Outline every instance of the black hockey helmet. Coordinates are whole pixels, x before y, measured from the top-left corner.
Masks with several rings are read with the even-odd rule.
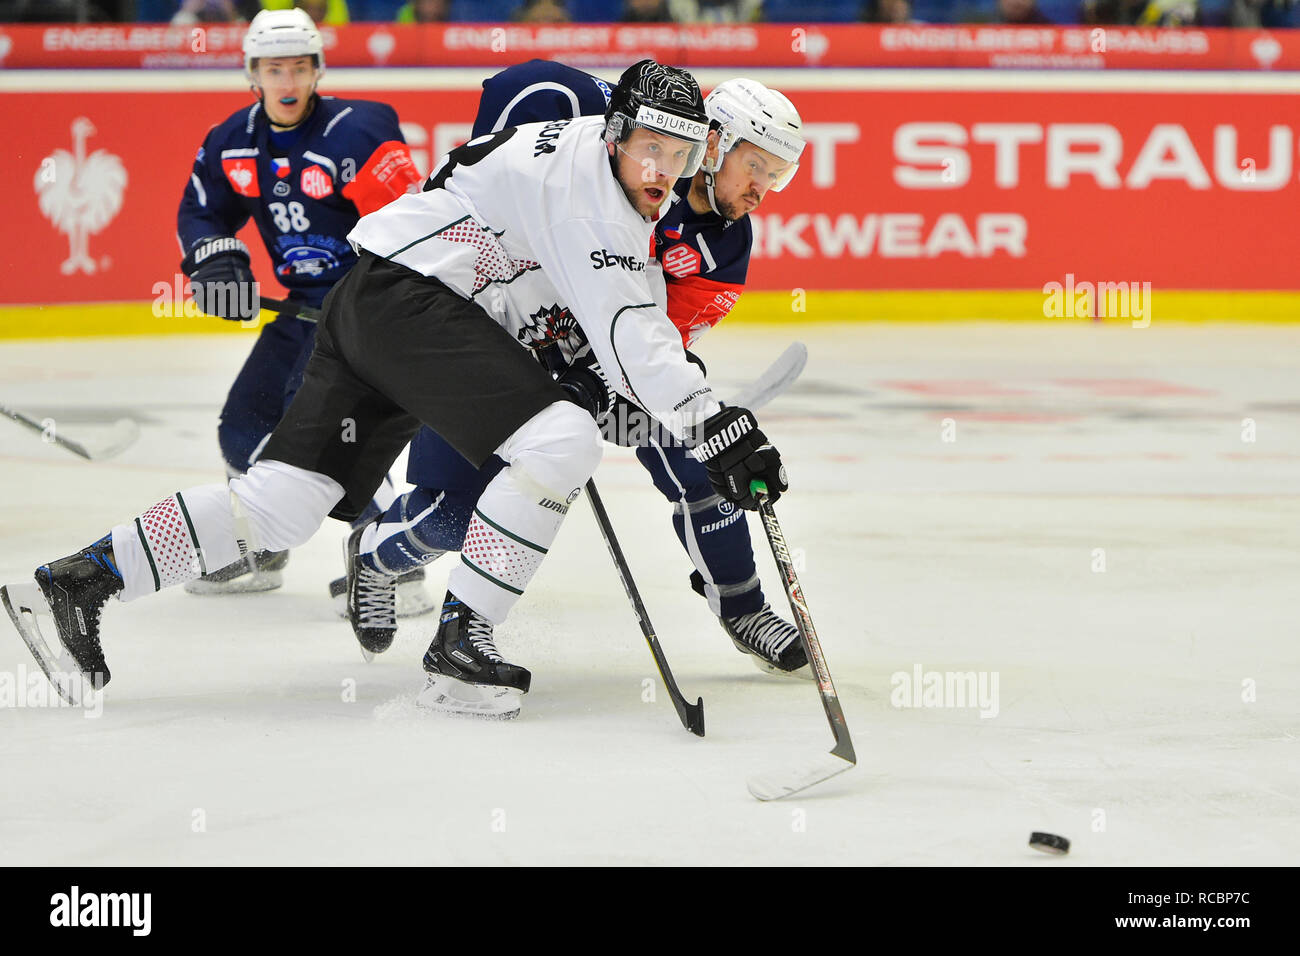
[[[705,153],[710,123],[698,83],[690,73],[681,69],[662,65],[652,59],[644,59],[630,67],[623,73],[613,90],[606,113],[605,142],[617,144],[626,141],[638,127],[677,138],[692,144],[693,148],[682,176],[692,177],[698,169]]]

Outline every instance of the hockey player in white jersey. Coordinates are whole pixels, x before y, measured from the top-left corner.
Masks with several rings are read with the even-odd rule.
[[[404,196],[360,221],[349,237],[360,255],[357,265],[330,291],[301,389],[253,467],[241,478],[175,493],[82,550],[37,569],[34,583],[0,589],[11,618],[60,692],[71,701],[110,680],[99,636],[100,612],[111,596],[130,601],[228,564],[250,549],[279,550],[305,542],[326,516],[356,517],[421,422],[431,426],[476,466],[494,453],[508,462],[479,498],[465,540],[461,563],[451,572],[440,628],[423,660],[428,680],[420,701],[433,708],[498,717],[515,716],[532,675],[499,655],[492,638],[546,555],[565,515],[601,459],[601,438],[591,414],[529,354],[527,329],[541,312],[575,325],[606,371],[609,389],[648,410],[703,461],[719,494],[745,508],[757,506],[750,483],[763,480],[775,499],[787,486],[782,461],[747,409],[719,406],[699,369],[686,359],[680,335],[649,293],[645,271],[653,225],[678,177],[693,175],[705,150],[708,123],[698,85],[686,72],[645,60],[624,72],[606,117],[525,125],[471,141],[445,157],[419,193]],[[39,618],[52,617],[56,628],[47,641]]]

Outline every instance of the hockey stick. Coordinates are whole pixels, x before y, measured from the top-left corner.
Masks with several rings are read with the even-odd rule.
[[[761,376],[735,396],[730,404],[754,411],[764,406],[782,393],[796,380],[803,370],[807,361],[807,348],[803,343],[795,342],[790,345],[769,367]]]
[[[290,301],[259,296],[259,308],[264,310],[293,315],[302,320],[313,323],[318,323],[323,314],[321,310],[313,307],[298,304]]]
[[[97,460],[111,457],[118,454],[134,443],[139,436],[138,424],[129,419],[119,419],[113,423],[113,434],[108,441],[88,444],[60,436],[53,418],[38,421],[16,410],[0,405],[0,413],[41,435],[44,441],[57,445],[84,459]]]
[[[764,482],[755,480],[750,486],[759,503],[759,511],[772,553],[779,570],[796,625],[814,670],[822,703],[835,738],[835,745],[828,755],[801,768],[776,771],[753,777],[748,782],[748,790],[759,800],[774,800],[796,793],[850,769],[856,764],[856,757],[849,732],[820,643],[817,637],[786,542]]]
[[[693,706],[683,696],[677,685],[649,620],[646,610],[632,578],[621,548],[618,543],[608,516],[593,480],[586,482],[586,491],[599,527],[665,686],[684,727],[692,733],[702,737],[705,733],[702,697]]]

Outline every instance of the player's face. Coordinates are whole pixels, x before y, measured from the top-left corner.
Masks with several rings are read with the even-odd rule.
[[[311,94],[317,79],[317,72],[312,56],[267,58],[259,60],[255,76],[257,86],[262,90],[264,107],[271,122],[278,126],[288,127],[297,125],[304,119],[311,104]]]
[[[716,205],[725,219],[734,221],[755,210],[772,187],[790,167],[791,163],[747,141],[740,141],[726,156],[720,172],[716,175],[714,189]]]
[[[675,137],[638,127],[627,140],[616,147],[619,181],[630,202],[642,216],[653,216],[667,198],[670,191],[690,160],[693,144]]]

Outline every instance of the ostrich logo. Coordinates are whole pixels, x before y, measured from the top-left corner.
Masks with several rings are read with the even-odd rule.
[[[59,267],[65,276],[80,271],[90,274],[108,266],[107,256],[99,265],[88,254],[88,237],[102,231],[120,211],[128,177],[119,157],[99,148],[87,157],[84,142],[98,131],[88,118],[78,117],[72,122],[71,129],[74,145],[74,154],[59,148],[43,159],[35,177],[35,186],[41,212],[58,230],[69,237],[70,255]]]

